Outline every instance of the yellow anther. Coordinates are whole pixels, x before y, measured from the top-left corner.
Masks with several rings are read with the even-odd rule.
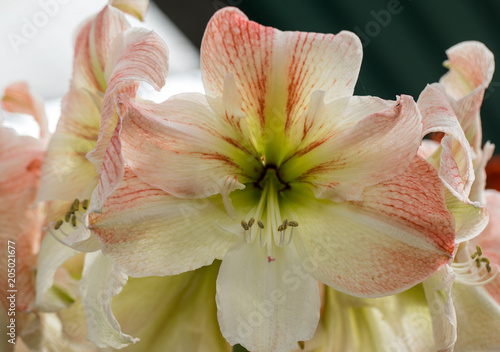
[[[293,221],[290,221],[288,222],[288,226],[293,227],[298,227],[298,222],[291,220]]]
[[[58,230],[61,226],[63,224],[63,220],[58,220],[54,227],[55,230]]]
[[[474,261],[476,261],[476,264],[479,269],[481,265],[481,262],[479,258],[478,258]]]
[[[257,223],[259,227],[259,228],[264,229],[264,223],[260,220],[259,219]]]
[[[477,252],[476,252],[471,255],[471,259],[475,259],[477,256]]]
[[[82,203],[82,207],[85,211],[86,210],[88,209],[89,201],[90,200],[86,199],[85,200],[84,199]]]
[[[484,257],[482,257],[481,260],[481,262],[483,262],[487,264],[490,264],[490,260],[488,258]]]
[[[252,217],[248,222],[248,227],[252,227],[255,222],[255,219]]]
[[[71,219],[71,223],[73,227],[76,227],[76,216],[74,215],[72,215]]]
[[[487,265],[486,263],[486,268],[488,273],[490,273],[492,269],[489,263]]]
[[[246,221],[244,220],[242,220],[241,222],[241,226],[245,229],[243,230],[249,230],[249,227]]]
[[[482,250],[480,246],[478,246],[480,245],[476,246],[476,248],[478,256],[481,256],[482,254]]]
[[[71,217],[72,213],[73,212],[69,211],[65,214],[64,220],[65,222],[69,222]]]

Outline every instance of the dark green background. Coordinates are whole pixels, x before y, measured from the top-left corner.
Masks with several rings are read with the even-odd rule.
[[[364,39],[364,58],[355,94],[379,96],[388,99],[394,99],[397,94],[410,94],[416,99],[426,84],[435,82],[446,72],[441,63],[446,59],[445,50],[457,43],[467,40],[477,40],[485,43],[494,54],[500,55],[500,0],[400,0],[402,11],[391,18],[385,26],[379,25],[380,31],[368,40]],[[374,34],[377,25],[368,24],[373,21],[377,22],[375,13],[387,10],[389,1],[381,0],[335,0],[185,0],[176,2],[168,1],[156,1],[164,11],[188,36],[197,46],[201,41],[204,27],[212,14],[218,9],[226,5],[235,5],[247,14],[249,18],[262,24],[271,26],[284,30],[293,30],[328,33],[336,33],[342,30],[361,31],[366,34],[367,24]],[[500,77],[496,73],[485,98],[482,110],[484,140],[490,140],[500,145]]]

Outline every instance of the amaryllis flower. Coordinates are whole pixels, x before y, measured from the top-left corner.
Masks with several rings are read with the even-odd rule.
[[[295,349],[298,341],[308,340],[313,336],[319,317],[318,279],[342,292],[363,297],[375,297],[401,292],[422,281],[449,261],[454,250],[454,221],[444,202],[444,188],[435,169],[416,154],[422,137],[422,120],[412,97],[402,96],[395,101],[352,96],[361,60],[361,43],[353,33],[342,32],[337,35],[279,31],[250,21],[236,8],[224,8],[213,17],[206,30],[201,51],[202,74],[207,95],[182,94],[159,104],[123,99],[123,110],[127,109],[121,132],[122,152],[131,171],[108,199],[100,214],[89,214],[89,227],[98,238],[103,252],[118,268],[130,276],[173,275],[208,265],[215,259],[223,259],[217,281],[218,317],[222,333],[230,344],[240,343],[250,350],[279,351]]]
[[[56,271],[64,262],[78,253],[75,249],[68,247],[75,242],[79,242],[78,250],[95,251],[100,248],[94,237],[86,237],[85,225],[81,217],[90,210],[94,201],[99,202],[101,194],[97,188],[102,170],[112,170],[102,157],[95,157],[90,162],[86,155],[94,149],[98,140],[101,121],[117,113],[118,97],[122,94],[134,97],[141,80],[153,82],[158,87],[163,85],[167,70],[167,50],[164,42],[153,32],[131,27],[122,12],[111,6],[107,6],[81,27],[76,38],[74,67],[70,90],[63,100],[62,113],[55,134],[51,140],[42,170],[41,184],[38,200],[51,201],[51,214],[58,214],[58,219],[52,216],[42,245],[38,262],[37,289],[37,306],[46,310],[54,310],[50,293]],[[121,289],[128,277],[117,270],[98,252],[85,260],[84,282],[92,280],[92,285],[81,288],[83,306],[86,314],[94,318],[89,320],[88,337],[100,346],[122,347],[136,340],[120,331],[119,327],[111,312],[111,300]],[[145,1],[111,1],[112,6],[116,3],[137,15],[142,15]],[[107,281],[107,273],[113,273],[114,281]],[[114,173],[119,175],[123,170],[113,169]]]
[[[494,194],[485,193],[485,165],[493,151],[493,145],[487,143],[481,149],[481,126],[479,111],[484,93],[493,75],[494,65],[493,54],[480,42],[463,42],[447,50],[449,72],[441,78],[440,84],[434,84],[426,88],[419,98],[419,105],[424,119],[429,118],[451,121],[455,115],[463,129],[464,135],[472,151],[468,153],[460,136],[453,142],[446,136],[440,144],[430,142],[426,144],[426,151],[420,151],[429,154],[428,159],[438,168],[450,191],[457,198],[451,197],[447,192],[447,203],[456,220],[457,242],[461,242],[452,264],[443,268],[423,283],[426,295],[432,315],[436,348],[440,351],[492,350],[500,344],[499,336],[500,306],[494,301],[500,294],[498,283],[498,261],[490,260],[489,255],[495,251],[498,241],[492,233],[498,232],[494,218],[498,204]],[[483,251],[482,246],[485,237],[490,251]],[[477,177],[471,179],[466,175],[473,169]],[[490,223],[487,228],[488,215],[480,205],[488,209]],[[491,326],[491,329],[482,329],[484,325]],[[464,203],[456,202],[460,198]]]
[[[66,349],[68,341],[62,334],[61,321],[55,314],[47,314],[39,312],[35,305],[35,284],[36,264],[42,236],[42,228],[45,218],[45,206],[41,203],[36,204],[35,200],[40,181],[41,168],[49,136],[46,117],[42,101],[30,91],[26,83],[14,83],[7,87],[2,98],[2,107],[9,112],[31,114],[40,125],[40,138],[18,135],[11,129],[0,125],[0,242],[5,251],[0,262],[0,291],[2,295],[0,310],[0,320],[6,334],[0,343],[0,350],[5,351],[35,350],[58,351],[62,350],[75,351],[80,349]],[[56,281],[60,287],[70,284],[71,280],[66,270],[60,269]],[[62,299],[52,292],[53,305],[62,305]],[[11,335],[11,325],[15,326]],[[14,338],[16,343],[8,342]],[[10,319],[16,319],[13,324]],[[15,299],[9,299],[13,295]]]

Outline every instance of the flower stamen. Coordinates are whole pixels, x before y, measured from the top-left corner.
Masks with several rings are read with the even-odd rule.
[[[459,263],[453,263],[452,267],[456,275],[455,281],[461,284],[471,286],[481,286],[487,284],[495,279],[500,273],[500,272],[497,266],[491,267],[491,263],[489,259],[482,256],[483,252],[480,246],[476,246],[476,251],[470,257],[471,259],[465,262]]]

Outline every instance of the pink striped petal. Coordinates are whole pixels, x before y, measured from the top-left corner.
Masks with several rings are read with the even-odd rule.
[[[445,184],[453,194],[466,203],[470,203],[468,198],[474,179],[474,172],[471,149],[453,109],[450,104],[444,88],[438,84],[433,84],[426,87],[418,99],[418,105],[422,115],[424,130],[423,135],[433,132],[444,132],[448,137],[444,137],[441,142],[442,149],[440,161],[439,174]]]
[[[307,207],[297,204],[295,212],[299,226],[300,234],[308,253],[304,263],[321,281],[342,292],[361,297],[377,297],[401,292],[424,280],[451,260],[455,246],[453,215],[448,211],[444,198],[444,188],[435,169],[418,156],[403,174],[391,180],[365,189],[362,202],[336,203],[325,200],[319,200],[307,203]]]
[[[161,104],[141,103],[132,101],[126,102],[130,108],[121,136],[123,143],[123,152],[127,162],[142,180],[166,191],[175,196],[185,198],[202,198],[221,193],[227,202],[229,192],[244,187],[242,182],[248,181],[248,177],[258,176],[262,168],[262,163],[252,147],[250,138],[244,139],[242,125],[235,121],[231,121],[221,117],[230,115],[214,113],[205,96],[198,94],[184,94],[172,98]]]
[[[167,71],[167,49],[164,41],[153,32],[141,29],[132,29],[119,35],[113,43],[110,53],[109,61],[106,66],[105,75],[108,86],[103,99],[101,125],[97,142],[95,149],[86,156],[94,165],[99,173],[98,193],[99,197],[98,207],[101,207],[107,197],[117,186],[123,176],[123,159],[121,153],[121,142],[119,137],[125,110],[120,107],[120,99],[127,97],[134,97],[140,81],[148,82],[158,91],[164,84]]]
[[[453,107],[467,138],[476,152],[481,146],[482,135],[479,115],[479,111],[485,91],[491,81],[494,70],[494,56],[485,45],[479,42],[471,41],[467,41],[456,45],[447,50],[448,61],[444,64],[451,70],[441,78],[440,82],[444,87],[453,100]]]
[[[311,126],[307,121],[308,112],[305,114],[304,125],[298,124],[293,128],[306,131],[302,136],[303,144],[286,159],[280,169],[281,177],[286,180],[297,179],[311,184],[317,197],[330,199],[335,201],[352,200],[361,200],[364,187],[379,183],[402,173],[412,161],[418,150],[422,136],[422,128],[421,117],[416,104],[410,96],[403,96],[396,102],[370,97],[354,97],[337,100],[320,108],[311,119]]]
[[[2,99],[2,107],[7,111],[17,113],[25,113],[33,116],[40,127],[40,137],[44,138],[49,136],[48,125],[43,102],[41,98],[31,92],[28,86],[25,82],[20,82],[9,85],[5,90]]]
[[[110,0],[109,4],[114,7],[120,9],[120,10],[133,16],[142,21],[143,21],[145,15],[147,11],[149,3],[149,0]]]
[[[201,46],[201,64],[204,86],[208,95],[213,97],[222,96],[225,75],[229,73],[234,74],[237,87],[243,98],[243,109],[246,115],[253,120],[253,124],[272,128],[277,118],[282,126],[288,126],[306,110],[312,92],[318,90],[325,91],[327,101],[340,97],[352,95],[359,71],[362,57],[362,49],[360,39],[350,32],[341,32],[337,35],[299,32],[283,32],[273,28],[263,26],[251,21],[238,9],[227,7],[215,13],[208,25]]]
[[[104,72],[110,55],[111,44],[118,35],[130,27],[123,13],[119,10],[107,5],[99,14],[87,22],[79,31],[76,38],[73,71],[73,82],[76,86],[99,91],[104,92],[106,88],[107,84],[104,76]]]
[[[131,172],[127,171],[123,180],[119,187],[108,199],[101,214],[90,214],[89,221],[91,230],[99,239],[103,253],[128,275],[133,277],[174,275],[210,264],[214,259],[222,258],[235,236],[217,227],[216,220],[228,218],[221,200],[217,197],[200,200],[184,200],[176,198],[161,190],[144,183]]]

